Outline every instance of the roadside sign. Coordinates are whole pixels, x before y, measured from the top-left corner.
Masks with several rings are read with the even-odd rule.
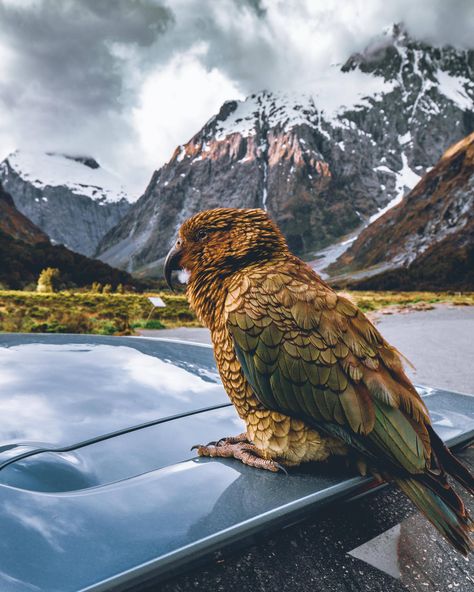
[[[159,297],[148,297],[149,300],[155,308],[160,307],[166,307],[166,305],[162,299],[162,298],[158,296]]]
[[[146,321],[147,324],[149,321],[153,312],[156,308],[162,308],[167,306],[160,296],[156,296],[154,297],[148,297],[148,300],[152,303],[152,307]]]

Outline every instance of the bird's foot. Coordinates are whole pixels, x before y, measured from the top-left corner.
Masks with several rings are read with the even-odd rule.
[[[219,446],[227,444],[233,444],[242,443],[251,444],[253,443],[249,440],[246,432],[241,433],[235,436],[231,436],[222,438],[217,441],[210,442],[205,446]],[[196,446],[192,448],[198,448]]]
[[[274,472],[282,471],[287,474],[286,470],[282,465],[270,458],[267,458],[263,452],[254,445],[250,443],[246,439],[235,442],[229,442],[232,438],[228,438],[218,441],[215,446],[211,443],[207,445],[196,445],[191,448],[197,450],[199,456],[229,458],[234,458],[249,466]],[[238,438],[245,435],[243,434],[234,438]]]

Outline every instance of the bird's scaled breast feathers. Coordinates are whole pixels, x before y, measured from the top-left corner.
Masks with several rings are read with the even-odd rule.
[[[262,406],[291,416],[305,419],[314,425],[322,422],[336,424],[351,433],[351,437],[369,435],[394,462],[405,464],[411,470],[419,470],[420,462],[424,463],[430,452],[425,423],[429,422],[425,406],[404,373],[399,355],[383,338],[375,327],[353,303],[336,293],[301,264],[301,268],[290,265],[289,269],[281,272],[270,269],[237,277],[231,285],[225,303],[226,324],[244,374]],[[400,458],[390,450],[391,444],[402,446],[406,453]],[[389,440],[383,437],[387,433],[391,434]]]

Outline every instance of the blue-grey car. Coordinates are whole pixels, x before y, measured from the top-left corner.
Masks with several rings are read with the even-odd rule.
[[[243,425],[227,398],[220,381],[210,346],[162,339],[59,335],[5,335],[0,335],[0,588],[1,592],[107,590],[138,589],[145,582],[157,582],[183,566],[261,530],[294,521],[298,517],[338,498],[354,496],[370,489],[372,480],[353,475],[342,467],[293,469],[288,476],[251,469],[233,460],[197,459],[191,446],[243,431]],[[438,432],[451,446],[469,442],[474,436],[474,399],[467,395],[420,387]]]

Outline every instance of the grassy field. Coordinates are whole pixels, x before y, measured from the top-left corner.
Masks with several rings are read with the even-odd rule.
[[[159,294],[167,304],[166,308],[154,310],[148,320],[152,308],[147,296],[152,294],[116,294],[60,292],[44,294],[22,291],[0,291],[0,332],[71,333],[88,333],[112,335],[121,335],[134,334],[140,328],[157,329],[184,326],[199,326],[198,322],[188,306],[184,295],[176,295],[165,291]],[[403,308],[429,308],[435,304],[446,303],[457,305],[474,305],[474,293],[457,294],[453,293],[415,292],[394,293],[390,292],[348,292],[348,296],[365,311],[372,312],[389,308],[396,310]]]
[[[121,335],[134,334],[139,328],[151,328],[156,329],[179,326],[194,326],[198,324],[193,314],[189,309],[184,295],[175,295],[170,293],[138,294],[115,294],[62,292],[42,294],[34,292],[18,291],[0,291],[0,331],[6,332],[67,333],[88,333],[112,335]],[[146,296],[161,295],[166,304],[166,308],[153,310],[151,317],[147,320],[152,310],[152,305]]]
[[[470,306],[474,305],[474,292],[461,293],[451,292],[401,292],[379,291],[349,291],[344,293],[365,312],[373,312],[392,308],[395,310],[407,308],[422,309],[428,309],[439,304],[447,304],[463,306]]]

